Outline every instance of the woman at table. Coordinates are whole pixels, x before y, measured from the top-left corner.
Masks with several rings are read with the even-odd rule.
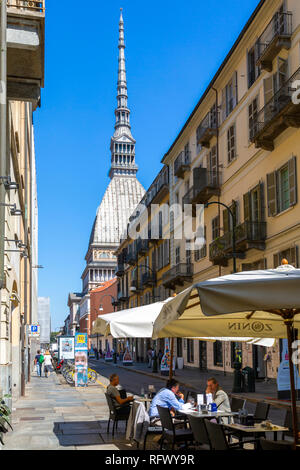
[[[166,388],[162,388],[154,397],[150,406],[149,413],[150,418],[155,418],[159,417],[158,408],[157,410],[157,405],[163,407],[168,408],[171,410],[180,410],[184,402],[183,398],[183,394],[179,393],[179,385],[177,381],[172,379],[167,382]]]

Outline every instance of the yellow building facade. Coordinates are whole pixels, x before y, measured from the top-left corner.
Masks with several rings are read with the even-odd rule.
[[[233,272],[232,227],[235,223],[236,243],[235,251],[237,271],[278,267],[282,258],[287,258],[291,265],[298,266],[298,248],[300,241],[300,213],[297,186],[300,176],[299,170],[300,146],[300,112],[296,90],[300,74],[300,3],[296,0],[263,0],[258,6],[162,161],[170,170],[170,204],[209,204],[204,211],[204,219],[206,244],[200,249],[190,250],[186,240],[173,237],[175,227],[171,225],[170,260],[173,269],[180,264],[192,264],[193,283]],[[206,343],[184,339],[182,351],[186,365],[202,369],[210,369],[231,371],[235,357],[242,356],[242,366],[253,366],[258,377],[276,378],[280,357],[280,342],[267,350],[261,347],[231,343]],[[178,293],[189,284],[188,280],[182,285],[176,284],[175,288]]]

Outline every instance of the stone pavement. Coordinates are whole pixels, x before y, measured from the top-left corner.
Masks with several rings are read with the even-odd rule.
[[[48,378],[37,377],[34,372],[31,381],[26,387],[26,396],[13,402],[12,425],[14,429],[5,434],[3,450],[110,450],[132,450],[132,445],[125,438],[125,423],[120,422],[118,431],[113,439],[111,434],[106,434],[108,410],[104,393],[104,388],[99,384],[83,388],[76,388],[65,383],[64,379],[61,375],[57,375],[53,372]],[[99,380],[106,381],[101,376]]]

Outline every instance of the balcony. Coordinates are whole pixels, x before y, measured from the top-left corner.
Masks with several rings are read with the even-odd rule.
[[[44,63],[45,13],[45,1],[29,0],[7,0],[7,95],[8,99],[12,100],[31,101],[34,109],[40,104],[40,90],[44,85]]]
[[[115,275],[119,277],[123,276],[125,271],[124,264],[122,263],[118,263],[117,266],[115,273]]]
[[[177,177],[182,178],[184,177],[185,172],[189,171],[190,169],[190,151],[186,152],[182,151],[178,156],[175,161],[174,164],[174,173]]]
[[[143,289],[142,283],[139,281],[135,279],[132,279],[131,282],[130,290],[134,293],[138,293],[142,291]]]
[[[153,196],[151,203],[156,204],[160,202],[168,195],[169,191],[169,168],[165,167],[161,173],[159,175],[156,182],[156,190],[154,195]]]
[[[176,285],[182,285],[186,282],[192,282],[193,274],[193,265],[186,263],[180,263],[173,267],[165,273],[162,277],[162,282],[165,288],[175,289]]]
[[[292,12],[277,12],[260,37],[256,46],[256,54],[257,60],[256,64],[264,70],[271,72],[273,67],[272,63],[274,59],[282,49],[290,49],[291,45],[292,27]]]
[[[132,265],[132,266],[136,264],[137,260],[137,253],[135,251],[131,251],[129,252],[128,252],[126,256],[126,260],[127,264]]]
[[[197,130],[197,145],[201,145],[206,148],[210,148],[210,142],[213,137],[217,135],[217,125],[216,112],[209,112],[205,117],[201,123]]]
[[[127,302],[129,299],[129,297],[127,293],[122,291],[119,291],[117,295],[118,301],[119,302]]]
[[[265,250],[266,230],[266,222],[252,222],[246,221],[241,224],[237,225],[235,230],[236,242],[236,253],[238,258],[245,259],[245,252],[251,249]],[[212,242],[209,247],[209,259],[214,265],[227,266],[228,264],[228,259],[232,258],[232,231],[226,233]]]
[[[250,133],[251,142],[254,142],[256,147],[271,151],[274,150],[274,140],[285,130],[289,127],[300,128],[300,105],[292,102],[292,93],[297,89],[295,81],[300,80],[300,67],[285,83],[266,105],[259,112],[255,123]]]
[[[182,200],[183,208],[184,211],[184,205],[193,205],[193,213],[195,216],[196,208],[196,204],[206,204],[211,197],[215,195],[220,195],[221,187],[221,173],[218,171],[211,172],[205,168],[195,168],[193,172],[194,182],[193,186],[184,196]]]
[[[137,257],[146,255],[149,249],[149,243],[148,239],[138,239],[137,244]]]
[[[146,287],[151,287],[156,285],[156,274],[151,272],[147,272],[142,275],[142,285]]]

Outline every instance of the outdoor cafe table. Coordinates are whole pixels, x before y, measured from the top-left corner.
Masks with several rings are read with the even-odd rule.
[[[146,411],[147,409],[147,405],[152,402],[152,398],[144,397],[142,397],[134,396],[134,400],[136,401],[143,402],[145,405]]]
[[[249,434],[253,434],[257,435],[262,434],[269,432],[273,432],[274,434],[274,441],[277,441],[277,434],[278,432],[282,432],[289,431],[289,428],[277,425],[272,424],[271,428],[267,428],[258,423],[253,426],[249,426],[243,425],[237,423],[234,423],[230,424],[225,424],[224,426],[233,430],[236,430],[239,434],[240,432],[245,433],[245,435]]]
[[[196,418],[207,419],[215,419],[219,420],[220,418],[237,416],[240,414],[237,412],[225,412],[221,411],[213,412],[206,412],[191,410],[193,409],[184,410],[180,409],[182,410],[178,410],[178,413],[183,414],[187,416],[192,416]]]

